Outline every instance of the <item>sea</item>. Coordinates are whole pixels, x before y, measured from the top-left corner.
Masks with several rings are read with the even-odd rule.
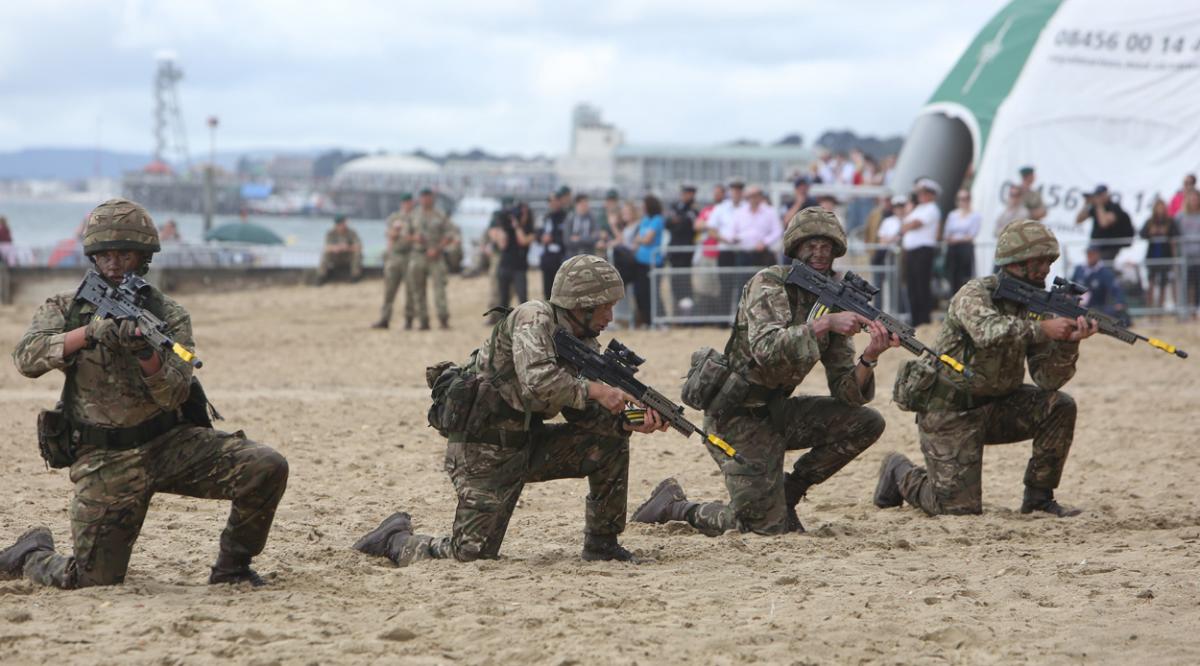
[[[82,198],[54,199],[0,198],[0,215],[7,218],[14,245],[32,248],[50,248],[62,241],[73,237],[87,214],[100,202]],[[332,216],[318,217],[251,215],[246,220],[270,229],[284,239],[288,249],[308,255],[319,253],[325,234],[332,227]],[[350,219],[349,223],[358,233],[363,243],[365,264],[379,264],[386,246],[384,219]],[[159,227],[171,219],[175,221],[184,243],[203,243],[204,229],[203,215],[150,209],[151,216]],[[486,227],[488,216],[472,212],[453,216],[453,221],[460,227],[469,252]],[[241,219],[236,215],[213,215],[213,228]]]

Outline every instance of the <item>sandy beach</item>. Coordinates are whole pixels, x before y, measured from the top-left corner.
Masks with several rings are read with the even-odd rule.
[[[269,543],[255,567],[273,583],[263,591],[206,585],[228,503],[156,495],[123,586],[62,592],[19,581],[0,582],[0,663],[174,664],[535,663],[557,664],[740,663],[1113,663],[1195,664],[1200,661],[1200,459],[1195,455],[1200,363],[1106,338],[1085,342],[1077,376],[1067,387],[1080,406],[1075,440],[1058,497],[1087,511],[1072,520],[1018,514],[1029,443],[988,447],[984,477],[985,516],[930,518],[912,508],[878,510],[869,501],[880,461],[892,449],[921,458],[913,417],[892,405],[890,387],[903,350],[882,357],[876,406],[889,422],[882,439],[832,480],[812,490],[799,511],[809,533],[772,538],[732,533],[709,539],[683,524],[628,527],[622,542],[650,562],[639,566],[579,561],[586,480],[567,480],[528,486],[512,521],[500,560],[470,563],[427,561],[402,570],[349,549],[350,543],[394,510],[408,510],[423,533],[449,532],[455,495],[441,467],[445,441],[424,423],[428,397],[422,369],[438,359],[462,359],[484,339],[485,282],[452,279],[453,331],[368,331],[380,302],[380,282],[180,296],[191,313],[207,392],[227,420],[219,426],[272,445],[288,457],[292,474]],[[37,410],[53,405],[63,382],[59,373],[28,381],[6,362],[0,372],[0,540],[6,545],[30,525],[48,524],[61,550],[71,549],[67,507],[71,489],[65,470],[47,470],[38,455],[34,427]],[[632,439],[630,510],[665,476],[676,476],[694,499],[725,499],[723,481],[701,444],[672,433]],[[647,359],[643,379],[675,397],[693,348],[724,343],[725,332],[714,327],[614,334]],[[0,308],[0,349],[11,350],[29,323],[32,306]],[[1140,327],[1193,352],[1200,351],[1200,326],[1173,322]],[[816,371],[800,392],[825,393],[823,373]]]

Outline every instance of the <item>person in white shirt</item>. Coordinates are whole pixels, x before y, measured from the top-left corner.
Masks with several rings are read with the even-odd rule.
[[[951,294],[956,293],[967,281],[975,276],[974,265],[975,248],[973,242],[981,227],[981,214],[971,209],[971,195],[965,188],[956,193],[957,208],[949,213],[943,231],[943,239],[947,245],[947,252],[945,264],[946,274],[951,286]]]
[[[883,267],[897,266],[898,250],[901,234],[902,218],[907,215],[908,197],[902,194],[893,195],[888,204],[888,213],[880,223],[875,233],[875,239],[877,246],[872,253],[870,262],[873,267],[881,267],[874,270],[871,282],[881,290],[875,297],[875,307],[883,307],[883,300],[889,273],[898,276],[898,272],[890,271]],[[891,304],[893,308],[901,304]]]
[[[911,313],[911,323],[914,327],[931,322],[933,303],[932,287],[933,267],[937,251],[939,229],[941,221],[941,212],[936,200],[941,192],[940,184],[929,178],[919,178],[915,185],[917,204],[904,220],[901,229],[903,234],[901,244],[904,254],[906,281]]]
[[[736,180],[729,185],[727,198],[714,208],[708,220],[708,228],[716,232],[720,245],[717,262],[719,267],[734,267],[738,265],[736,245],[737,239],[735,213],[748,205],[743,198],[744,183]],[[732,312],[740,292],[737,288],[743,281],[737,280],[735,274],[721,272],[719,280],[721,285],[720,301],[722,310]]]

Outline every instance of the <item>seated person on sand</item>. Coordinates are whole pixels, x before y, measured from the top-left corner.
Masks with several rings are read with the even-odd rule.
[[[559,329],[567,331],[598,351],[597,336],[611,321],[613,305],[625,295],[619,272],[604,259],[584,254],[564,262],[555,275],[549,301],[528,301],[507,313],[471,358],[481,380],[462,428],[444,423],[438,426],[449,438],[444,464],[459,498],[451,535],[439,537],[414,534],[410,514],[398,511],[356,542],[353,548],[369,555],[387,557],[400,567],[426,558],[453,559],[464,562],[497,557],[511,517],[525,484],[567,478],[587,478],[590,492],[586,497],[583,560],[637,561],[617,540],[626,523],[630,431],[648,433],[665,430],[669,424],[651,409],[640,426],[629,425],[619,417],[632,397],[603,383],[583,379],[559,363],[552,338]],[[449,387],[440,403],[442,415],[462,413],[463,398],[455,399],[460,380]],[[442,363],[427,370],[427,380],[435,386],[447,370]],[[561,411],[566,422],[545,423]]]
[[[881,325],[852,312],[829,313],[808,324],[806,319],[817,297],[787,282],[790,266],[772,266],[759,271],[744,287],[725,356],[731,369],[729,377],[703,393],[716,394],[705,408],[705,430],[735,445],[747,462],[735,462],[710,445],[710,452],[723,472],[730,502],[690,502],[674,477],[662,481],[631,519],[636,522],[659,523],[684,520],[703,533],[714,536],[730,530],[770,535],[804,531],[795,508],[811,487],[824,482],[874,443],[885,429],[884,418],[865,404],[875,396],[874,368],[880,355],[900,342]],[[833,274],[833,260],[847,253],[846,236],[834,213],[811,206],[793,215],[783,236],[785,254],[822,273]],[[792,393],[819,361],[824,367],[830,396],[792,396]],[[861,356],[856,356],[852,336],[865,328],[871,337]],[[788,474],[783,472],[786,451],[807,449]],[[737,392],[724,387],[742,386]]]
[[[982,514],[981,480],[984,445],[1020,442],[1032,438],[1032,455],[1026,468],[1021,513],[1044,512],[1061,517],[1077,515],[1081,511],[1061,506],[1054,497],[1073,438],[1077,407],[1070,396],[1058,390],[1074,376],[1080,341],[1097,333],[1097,325],[1084,319],[1053,318],[1040,321],[1030,319],[1026,307],[1006,300],[992,300],[999,278],[998,274],[970,280],[952,297],[934,349],[968,363],[975,377],[967,384],[932,379],[931,360],[911,360],[898,372],[894,395],[898,407],[916,412],[920,443],[927,467],[916,467],[901,453],[891,453],[883,462],[873,501],[880,508],[898,507],[906,501],[930,514]],[[1060,248],[1055,236],[1045,225],[1031,219],[1009,223],[997,241],[995,263],[1005,275],[1042,289]],[[1026,362],[1034,385],[1025,384]]]
[[[362,277],[362,245],[357,233],[348,226],[346,215],[337,215],[333,227],[326,235],[318,273],[318,285],[323,284],[333,278],[334,272],[348,272],[349,281],[356,282]]]

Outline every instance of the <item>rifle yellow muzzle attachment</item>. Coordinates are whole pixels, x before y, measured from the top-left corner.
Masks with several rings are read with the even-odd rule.
[[[197,369],[201,368],[203,364],[195,355],[184,347],[179,343],[174,343],[171,349],[177,356]]]
[[[1166,342],[1156,338],[1147,338],[1147,342],[1153,347],[1157,348],[1165,352],[1173,354],[1181,358],[1188,358],[1188,353]]]
[[[973,378],[973,372],[962,363],[947,354],[940,354],[937,358],[949,367],[963,375],[965,378],[969,379]]]
[[[722,439],[714,434],[704,434],[707,441],[721,450],[730,457],[740,464],[745,464],[745,459],[730,445]]]

